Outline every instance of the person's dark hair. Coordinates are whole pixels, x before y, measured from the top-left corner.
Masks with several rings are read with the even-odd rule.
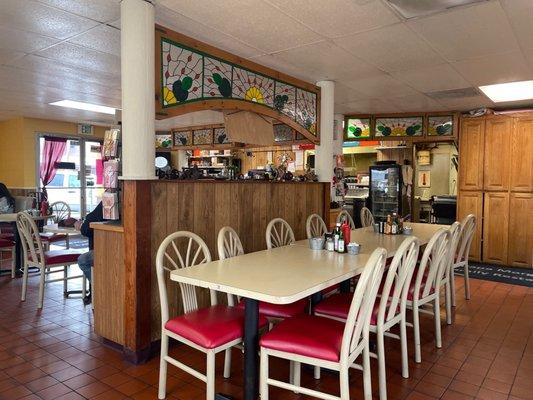
[[[15,200],[11,195],[6,185],[0,182],[0,198],[4,198],[3,197],[7,198],[8,202],[9,205],[14,207],[15,203]]]

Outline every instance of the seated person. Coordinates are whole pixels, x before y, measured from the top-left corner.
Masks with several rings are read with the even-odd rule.
[[[11,195],[5,184],[4,184],[0,182],[0,214],[11,213],[15,212],[14,211],[15,201],[13,197]]]
[[[91,222],[100,222],[104,221],[103,216],[103,211],[102,202],[100,202],[93,211],[86,216],[84,220],[78,220],[75,225],[76,229],[80,230],[81,234],[87,237],[89,242],[89,251],[80,255],[78,259],[78,266],[89,281],[91,285],[91,270],[94,261],[93,252],[94,245],[93,240],[93,229],[89,227]],[[91,294],[90,292],[84,300],[84,304],[91,304]]]

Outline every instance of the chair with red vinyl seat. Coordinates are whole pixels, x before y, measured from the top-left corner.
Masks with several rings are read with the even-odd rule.
[[[386,373],[384,338],[386,336],[400,340],[402,357],[402,377],[409,378],[406,324],[406,307],[407,297],[412,276],[415,269],[419,250],[419,240],[415,237],[409,237],[404,240],[396,252],[388,268],[385,279],[380,289],[380,298],[373,307],[369,330],[377,335],[377,353],[371,355],[378,359],[379,382],[380,400],[386,400],[387,396]],[[315,315],[321,316],[341,321],[346,321],[351,306],[351,296],[347,293],[332,296],[315,306]],[[396,325],[400,325],[400,336],[389,331]]]
[[[281,322],[261,338],[260,391],[262,400],[268,400],[268,386],[274,386],[317,398],[346,400],[350,398],[349,389],[349,368],[355,368],[363,371],[364,392],[365,400],[372,400],[371,388],[369,350],[369,326],[372,312],[385,267],[386,249],[378,248],[372,254],[363,270],[355,290],[346,322],[342,322],[314,315],[301,315]],[[340,396],[335,396],[300,386],[300,363],[303,363],[338,371],[340,380]],[[296,363],[294,384],[283,382],[269,377],[269,357],[282,358]],[[363,365],[354,363],[361,356]]]
[[[59,242],[64,241],[67,249],[70,247],[69,242],[69,235],[63,233],[41,232],[40,237],[44,245],[45,250],[49,250],[51,244]],[[62,201],[58,201],[51,204],[50,207],[54,216],[54,223],[58,223],[62,221],[71,217],[71,211],[70,206],[66,203]]]
[[[165,272],[210,262],[211,256],[206,244],[199,236],[193,233],[181,231],[173,233],[163,240],[158,250],[156,258],[156,266],[161,308],[162,331],[161,336],[161,353],[158,398],[163,400],[166,395],[167,365],[172,364],[206,383],[207,387],[207,400],[213,400],[215,395],[215,355],[241,343],[244,332],[244,310],[229,306],[218,305],[216,291],[210,290],[211,307],[199,308],[195,287],[189,284],[179,283],[182,299],[184,314],[170,319]],[[207,354],[207,366],[205,375],[173,358],[168,355],[169,337]],[[230,366],[225,363],[225,377],[229,377]],[[260,326],[265,326],[268,322],[262,317],[259,322]]]
[[[65,296],[68,292],[68,280],[82,278],[82,297],[85,297],[86,283],[86,279],[84,275],[69,276],[69,267],[76,264],[81,253],[73,250],[62,250],[44,251],[42,243],[37,226],[32,218],[26,211],[17,213],[17,226],[24,254],[24,263],[23,280],[21,301],[25,301],[26,297],[28,277],[28,267],[34,267],[39,269],[40,278],[38,308],[41,309],[43,306],[45,284],[54,282],[63,281],[64,290]],[[46,280],[46,275],[60,272],[63,271],[63,278]]]
[[[0,237],[0,254],[7,253],[5,252],[10,253],[11,261],[11,278],[15,278],[16,258],[15,243],[11,240],[9,239]],[[3,255],[1,259],[0,257],[0,264],[3,259]]]

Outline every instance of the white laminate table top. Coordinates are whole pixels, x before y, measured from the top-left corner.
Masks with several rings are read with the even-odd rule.
[[[17,214],[18,213],[7,213],[3,214],[0,214],[0,222],[16,222]],[[31,216],[33,220],[38,221],[48,220],[49,219],[54,217],[54,215],[49,215],[45,216]]]
[[[398,248],[405,238],[405,235],[383,235],[375,234],[372,229],[365,228],[352,231],[353,240],[362,244],[361,251],[358,255],[341,254],[324,250],[311,250],[307,244],[307,240],[300,241],[293,245],[261,251],[172,271],[169,276],[171,280],[276,304],[288,304],[306,297],[361,273],[371,253],[378,247],[383,247],[392,253]],[[415,236],[419,237],[421,244],[425,244],[434,232],[445,226],[441,225],[411,224]]]
[[[54,224],[45,225],[43,226],[43,230],[44,232],[57,233],[66,234],[70,234],[75,235],[73,234],[77,234],[81,233],[73,227],[61,227],[56,223]]]

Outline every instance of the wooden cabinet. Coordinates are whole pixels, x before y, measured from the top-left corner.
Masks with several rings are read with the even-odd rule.
[[[511,152],[510,165],[511,187],[511,191],[516,192],[529,192],[533,191],[533,118],[517,118],[511,136]]]
[[[483,166],[485,119],[480,118],[474,119],[464,119],[461,126],[460,141],[459,146],[460,150],[459,169],[459,190],[482,190],[483,186]]]
[[[484,175],[483,179],[484,185],[484,189],[490,191],[506,191],[509,189],[510,171],[510,145],[513,120],[508,117],[496,117],[486,119],[485,136],[484,159]]]
[[[481,261],[481,240],[482,234],[481,229],[482,225],[483,205],[483,193],[479,191],[475,192],[463,191],[459,193],[457,207],[458,205],[457,220],[462,221],[468,214],[474,214],[476,217],[476,231],[475,231],[470,250],[469,259],[476,261]]]
[[[483,242],[483,262],[500,264],[507,265],[508,245],[509,219],[509,192],[486,192],[484,196]]]
[[[508,249],[508,265],[523,267],[533,267],[533,201],[533,193],[511,193],[510,198],[509,232]]]

